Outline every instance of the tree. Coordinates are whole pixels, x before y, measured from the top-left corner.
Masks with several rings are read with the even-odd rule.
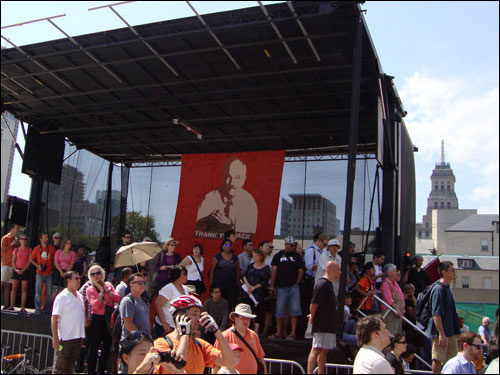
[[[136,242],[142,241],[144,237],[149,237],[152,241],[157,242],[159,235],[155,229],[155,218],[150,215],[144,216],[140,214],[140,212],[135,211],[131,211],[126,213],[126,229],[130,231],[132,235],[133,240]]]

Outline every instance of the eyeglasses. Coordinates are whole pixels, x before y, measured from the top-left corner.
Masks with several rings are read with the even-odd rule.
[[[127,236],[123,236],[124,238],[129,239],[133,237],[129,235]]]
[[[91,276],[95,276],[103,274],[100,272],[102,271],[96,271],[98,272],[94,272],[90,273]]]
[[[405,341],[401,341],[403,342],[398,342],[398,344],[402,344],[405,345],[408,343]]]
[[[476,347],[478,350],[482,350],[482,345],[478,344],[471,344],[470,346]]]
[[[142,280],[137,280],[139,281],[134,281],[130,283],[133,284],[145,285],[146,282]]]
[[[61,239],[61,237],[53,237],[53,239]]]
[[[174,243],[170,243],[166,246],[176,246],[176,244]]]
[[[289,244],[290,247],[295,247],[298,245],[296,244]]]
[[[27,240],[27,238],[20,238],[20,240]]]
[[[223,246],[225,247],[233,247],[231,246],[233,245],[228,243]]]

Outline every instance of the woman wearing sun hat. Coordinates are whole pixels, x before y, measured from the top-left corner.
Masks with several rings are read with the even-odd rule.
[[[248,374],[267,373],[266,366],[264,359],[265,354],[263,350],[258,336],[255,331],[249,329],[250,321],[256,317],[252,312],[250,305],[241,303],[236,306],[235,311],[230,314],[230,320],[234,322],[234,326],[224,331],[223,335],[229,344],[235,344],[243,349],[240,353],[240,361],[234,366],[241,374]],[[218,347],[217,340],[214,346]]]

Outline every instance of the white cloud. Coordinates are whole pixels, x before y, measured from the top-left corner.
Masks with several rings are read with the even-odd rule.
[[[477,89],[485,82],[470,78],[442,79],[434,77],[424,69],[406,79],[400,92],[402,100],[408,113],[405,119],[406,124],[413,142],[420,150],[415,154],[417,169],[417,176],[430,176],[431,170],[419,170],[418,165],[427,166],[440,160],[441,148],[441,140],[445,139],[445,162],[450,162],[457,178],[457,184],[463,188],[463,193],[459,200],[467,206],[474,204],[482,213],[498,211],[499,161],[499,90],[498,86],[486,91]],[[416,187],[428,193],[428,183]],[[417,180],[417,184],[424,181]]]

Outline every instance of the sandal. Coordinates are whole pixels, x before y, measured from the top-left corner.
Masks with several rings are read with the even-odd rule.
[[[296,341],[296,339],[294,335],[288,335],[285,340],[290,341]]]
[[[8,306],[10,307],[4,307],[4,310],[7,311],[15,311],[15,308],[12,306]]]
[[[19,312],[23,313],[27,313],[27,310],[24,308],[23,308],[19,310],[21,311]]]
[[[275,334],[268,336],[269,339],[277,340],[278,338],[279,340],[283,339],[282,337]]]

